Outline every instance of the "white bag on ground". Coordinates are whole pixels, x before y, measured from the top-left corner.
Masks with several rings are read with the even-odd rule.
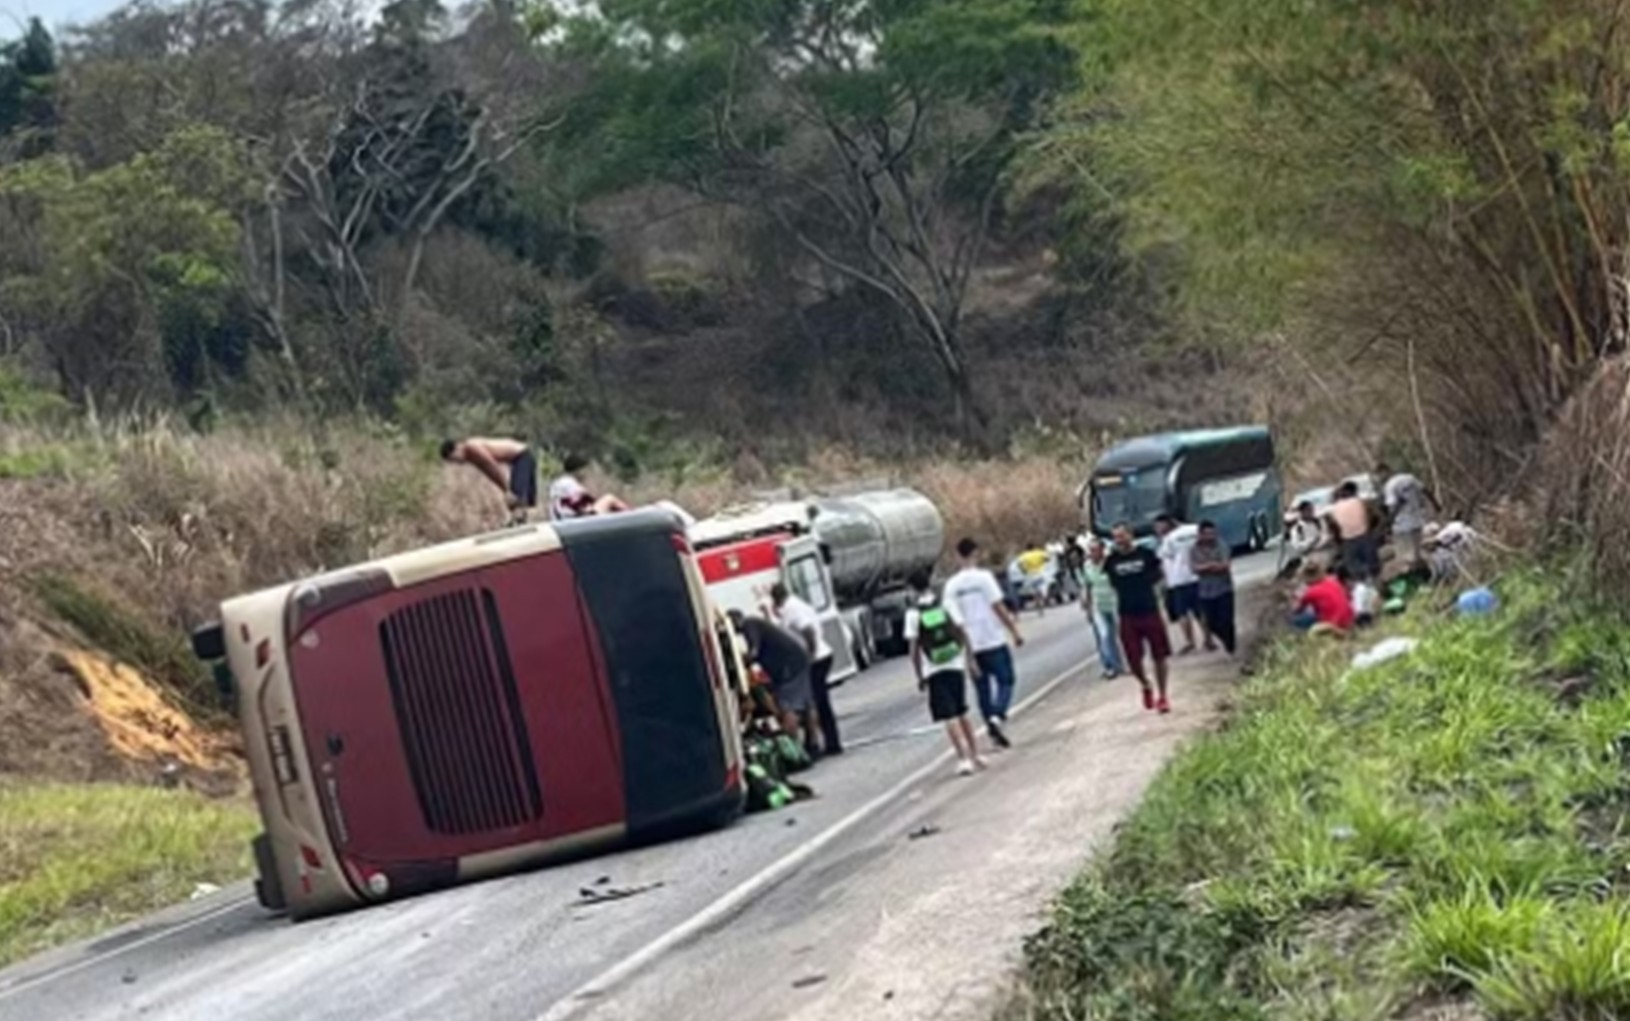
[[[1355,655],[1351,665],[1354,670],[1364,670],[1406,655],[1415,649],[1419,643],[1417,639],[1406,637],[1394,637],[1381,641],[1369,649]]]

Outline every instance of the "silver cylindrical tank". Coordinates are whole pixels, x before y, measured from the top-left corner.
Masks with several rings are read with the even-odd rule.
[[[944,522],[935,504],[916,490],[902,488],[847,496],[815,499],[814,529],[819,539],[831,552],[831,576],[840,594],[851,600],[904,585],[913,572],[932,568],[940,555],[944,541]]]

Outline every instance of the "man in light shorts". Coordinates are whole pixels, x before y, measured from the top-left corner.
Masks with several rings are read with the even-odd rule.
[[[1215,648],[1215,643],[1202,617],[1199,593],[1199,579],[1191,567],[1190,552],[1198,538],[1198,529],[1191,525],[1180,525],[1171,515],[1161,515],[1155,521],[1155,532],[1160,539],[1157,554],[1161,563],[1165,592],[1165,606],[1168,621],[1180,627],[1185,642],[1178,655],[1192,654],[1196,648],[1194,628],[1196,621],[1200,623],[1207,652]]]

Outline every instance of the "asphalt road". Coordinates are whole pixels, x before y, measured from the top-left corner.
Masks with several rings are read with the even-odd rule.
[[[756,968],[720,968],[720,961],[752,960],[754,933],[812,940],[781,949],[790,959],[821,942],[807,934],[864,926],[886,891],[916,890],[918,907],[954,884],[963,859],[925,866],[885,854],[905,823],[933,804],[949,814],[987,809],[987,820],[1016,809],[1018,790],[1038,799],[1024,818],[978,828],[989,840],[1013,839],[1028,826],[1042,826],[1019,848],[992,844],[986,859],[1048,852],[1007,883],[997,874],[984,884],[1011,930],[1068,874],[1099,830],[1131,804],[1180,735],[1204,723],[1206,709],[1184,707],[1164,725],[1084,678],[1094,676],[1091,633],[1079,611],[1066,606],[1023,621],[1028,641],[1019,654],[1019,732],[1055,725],[1103,750],[1099,730],[1137,734],[1142,759],[1115,784],[1101,793],[1071,766],[1085,752],[1058,739],[1051,758],[1020,745],[984,777],[960,782],[950,777],[947,749],[902,661],[881,664],[838,689],[835,699],[850,751],[806,775],[820,797],[779,812],[750,816],[723,832],[456,889],[296,926],[265,914],[240,887],[0,972],[0,1019],[7,1021],[158,1019],[166,1021],[480,1018],[484,1021],[560,1021],[577,1016],[699,1018],[787,1017],[797,1004],[719,995],[719,989],[751,990]],[[798,989],[829,985],[827,977],[860,964],[860,936]],[[590,905],[580,895],[599,884],[650,889],[626,900]],[[1251,587],[1272,573],[1272,554],[1240,561],[1240,586]],[[968,951],[952,941],[908,971],[946,965]],[[823,890],[869,882],[884,884],[873,897],[824,897]],[[830,986],[817,998],[837,1015],[854,1005],[831,997],[852,984]]]

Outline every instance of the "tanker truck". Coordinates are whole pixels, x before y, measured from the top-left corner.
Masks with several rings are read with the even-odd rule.
[[[904,652],[903,622],[910,600],[909,579],[914,572],[933,568],[945,543],[943,519],[932,501],[915,490],[901,488],[802,499],[761,502],[729,508],[690,527],[690,537],[711,596],[720,607],[774,618],[769,589],[779,581],[810,603],[821,617],[823,636],[835,653],[831,680],[840,682],[883,655]]]

